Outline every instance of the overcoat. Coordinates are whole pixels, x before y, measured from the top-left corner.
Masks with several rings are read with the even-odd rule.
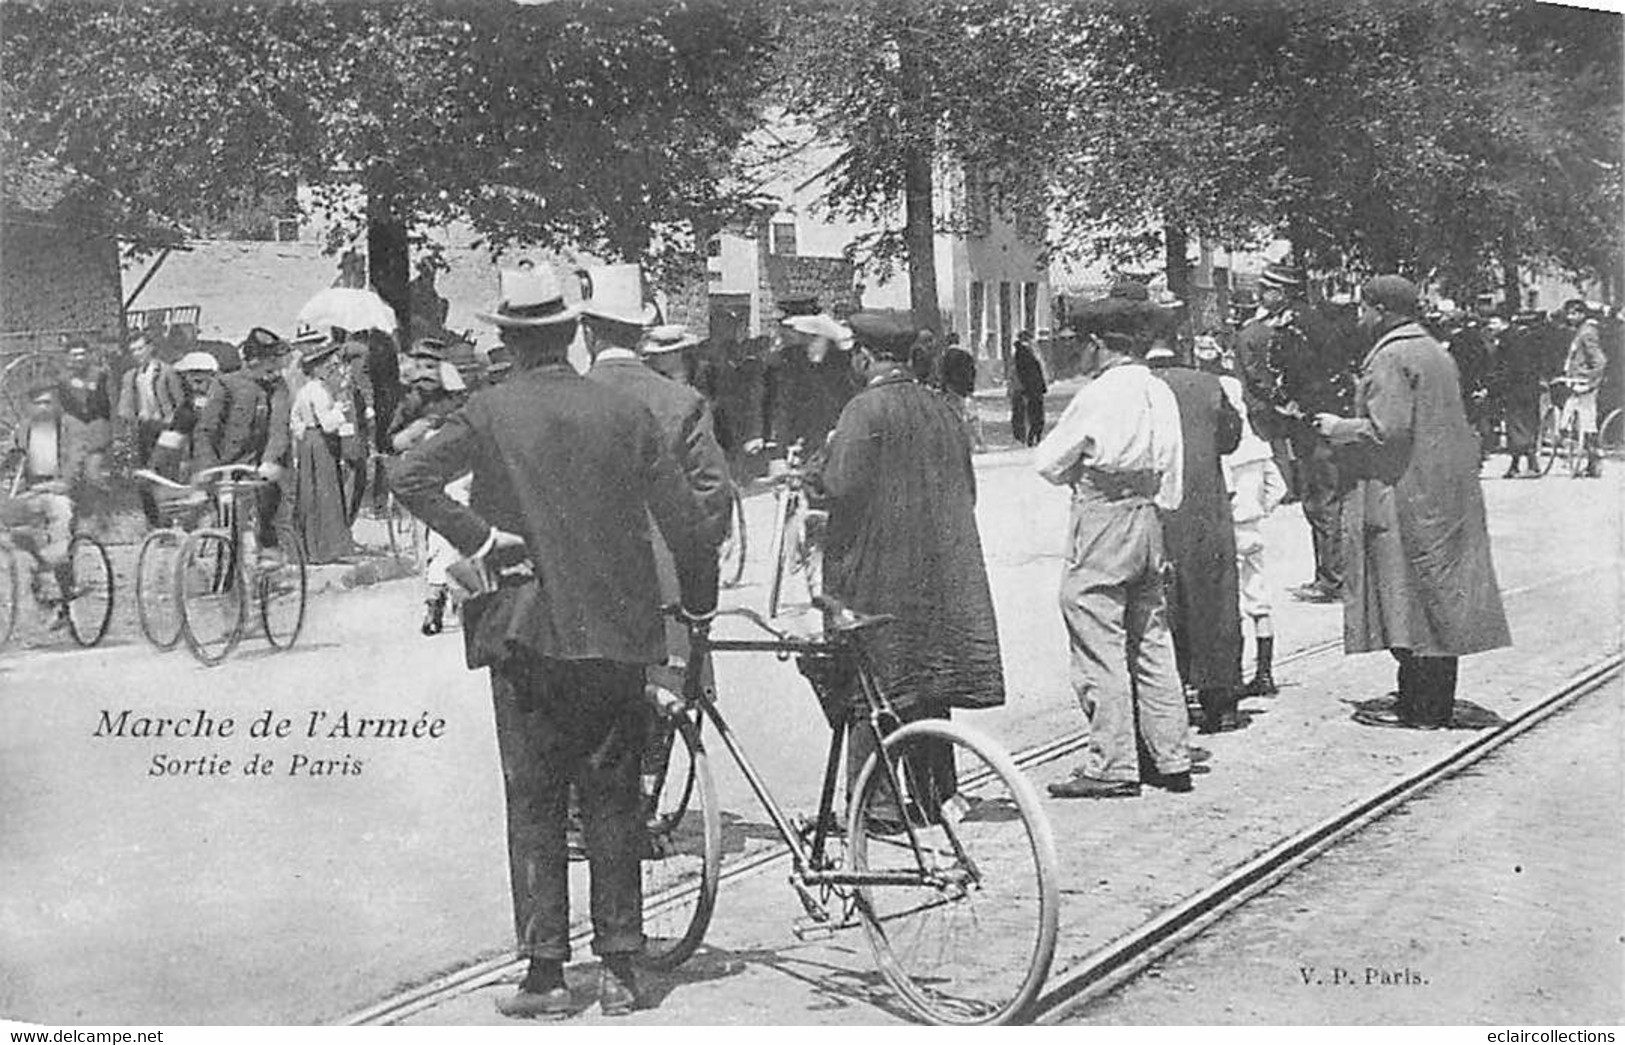
[[[1356,417],[1335,419],[1326,432],[1358,486],[1344,501],[1345,609],[1345,651],[1352,652],[1403,648],[1421,656],[1458,656],[1509,645],[1511,641],[1493,565],[1478,474],[1480,465],[1478,439],[1464,415],[1456,366],[1443,347],[1416,323],[1405,323],[1380,337],[1362,365],[1356,392]]]
[[[1173,392],[1179,408],[1183,449],[1183,493],[1179,509],[1161,512],[1165,553],[1175,568],[1174,596],[1170,605],[1177,658],[1184,683],[1202,689],[1233,687],[1241,684],[1241,633],[1234,524],[1221,458],[1239,447],[1243,418],[1230,402],[1216,376],[1189,368],[1174,366],[1153,369]]]
[[[898,622],[876,629],[870,646],[883,687],[899,709],[919,705],[985,708],[1004,703],[1004,686],[996,622],[974,510],[975,482],[969,442],[963,426],[945,398],[917,383],[901,366],[877,377],[842,410],[823,461],[814,465],[813,486],[827,496],[829,511],[824,576],[827,591],[860,612],[895,614]]]
[[[467,556],[478,551],[494,527],[522,536],[541,588],[528,646],[541,656],[562,660],[600,659],[635,664],[662,663],[666,655],[650,530],[651,513],[673,554],[684,606],[698,614],[715,608],[717,562],[678,464],[667,451],[657,422],[644,406],[559,364],[520,371],[500,385],[479,390],[449,416],[437,434],[402,454],[390,483],[405,506]],[[446,484],[471,471],[473,476],[469,505],[461,505],[445,492]]]

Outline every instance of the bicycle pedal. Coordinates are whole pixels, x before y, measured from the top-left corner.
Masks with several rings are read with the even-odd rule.
[[[792,933],[799,942],[812,942],[830,939],[839,927],[826,919],[821,921],[807,916],[795,918],[792,924]]]

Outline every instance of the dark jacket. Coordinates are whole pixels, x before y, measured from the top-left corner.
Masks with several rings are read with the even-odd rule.
[[[587,380],[564,364],[521,371],[502,384],[478,391],[430,438],[407,451],[397,464],[391,485],[406,507],[468,556],[479,550],[494,527],[523,536],[541,588],[532,647],[541,656],[567,660],[596,659],[645,664],[664,662],[666,653],[649,525],[651,513],[673,553],[684,605],[699,614],[713,610],[716,602],[717,563],[684,478],[651,413],[630,398]],[[463,506],[444,493],[446,483],[473,471],[470,505]]]
[[[1242,432],[1242,417],[1231,405],[1217,377],[1185,366],[1157,367],[1155,372],[1171,388],[1178,403],[1183,447],[1183,487],[1180,507],[1173,512],[1161,511],[1165,552],[1175,568],[1176,583],[1170,612],[1181,677],[1187,684],[1203,689],[1237,686],[1240,682],[1242,642],[1233,515],[1220,458],[1238,448]]]
[[[225,463],[289,465],[290,460],[291,434],[289,424],[292,396],[285,380],[277,373],[262,381],[242,371],[221,375],[203,410],[193,434],[193,470],[198,471]]]
[[[771,384],[770,437],[784,447],[801,440],[809,456],[821,448],[847,403],[860,388],[851,368],[850,353],[832,348],[821,363],[813,364],[808,359],[802,346],[785,349],[768,371]]]
[[[1047,393],[1047,387],[1041,363],[1030,348],[1018,347],[1013,358],[1013,379],[1010,384],[1009,391],[1012,396],[1020,396],[1028,398],[1041,398]]]
[[[968,438],[961,420],[945,397],[918,384],[901,368],[878,378],[850,401],[842,412],[822,464],[814,466],[813,486],[828,497],[829,513],[824,572],[827,591],[860,612],[895,614],[899,620],[876,630],[870,649],[884,689],[899,708],[918,704],[978,708],[1002,705],[1005,695],[997,627],[975,515],[975,480]]]
[[[680,463],[703,519],[705,536],[715,548],[726,536],[731,505],[730,487],[726,460],[715,436],[710,408],[704,396],[693,388],[659,374],[637,359],[615,358],[595,361],[587,377],[626,395],[648,408],[659,424],[670,453]]]

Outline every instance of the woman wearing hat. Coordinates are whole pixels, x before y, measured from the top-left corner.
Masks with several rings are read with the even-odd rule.
[[[355,424],[342,397],[344,361],[339,353],[340,345],[317,333],[294,338],[294,346],[301,348],[300,369],[307,379],[293,398],[289,424],[294,446],[295,470],[295,524],[309,562],[318,564],[335,562],[355,552],[346,520],[344,496],[339,473],[342,439],[355,436]]]

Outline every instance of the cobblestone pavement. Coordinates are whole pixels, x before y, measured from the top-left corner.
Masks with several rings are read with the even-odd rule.
[[[499,783],[484,680],[463,670],[455,632],[427,642],[416,635],[418,588],[405,581],[315,599],[301,646],[285,656],[250,647],[218,669],[202,669],[182,653],[157,655],[127,631],[110,636],[124,644],[96,650],[9,650],[0,655],[0,838],[0,1012],[29,1019],[193,1023],[303,1022],[331,1019],[512,945]],[[1058,971],[1287,834],[1428,761],[1469,735],[1374,732],[1350,723],[1348,703],[1391,689],[1393,669],[1383,655],[1344,659],[1334,654],[1284,665],[1281,698],[1249,702],[1249,729],[1204,741],[1212,756],[1194,794],[1106,804],[1046,802],[1059,843],[1065,894]],[[1518,647],[1463,662],[1462,697],[1505,717],[1619,644],[1618,507],[1614,488],[1550,478],[1539,482],[1485,482],[1494,547]],[[649,980],[660,1006],[630,1018],[636,1023],[866,1023],[904,1018],[876,976],[861,932],[801,946],[788,931],[797,905],[778,868],[725,888],[705,951],[671,978]],[[1064,633],[1055,604],[1066,497],[1032,475],[1026,450],[981,455],[979,516],[1004,646],[1008,705],[964,719],[1016,750],[1075,730],[1078,712],[1066,682]],[[718,669],[729,719],[791,810],[810,807],[822,761],[822,717],[792,665],[743,656]],[[98,709],[124,707],[146,714],[233,713],[245,724],[266,709],[445,717],[448,731],[432,744],[233,740],[223,744],[91,739]],[[160,751],[246,758],[256,747],[279,758],[279,780],[148,778],[148,762]],[[1315,646],[1340,634],[1339,609],[1280,600],[1276,622],[1284,653]],[[1300,515],[1290,508],[1269,522],[1275,590],[1308,579],[1308,539]],[[747,851],[763,843],[763,817],[731,766],[718,768],[719,804]],[[365,773],[318,778],[285,775],[288,759],[300,753],[363,758]],[[486,989],[416,1017],[431,1024],[495,1020]],[[763,563],[757,559],[728,602],[761,605]],[[1064,759],[1034,771],[1039,787],[1071,771]],[[746,504],[756,534],[765,533],[767,499]],[[591,959],[570,974],[590,984]]]
[[[1599,691],[1324,855],[1119,991],[1071,1015],[1070,1020],[1089,1023],[1565,1025],[1621,1023],[1625,1018],[1625,781],[1619,761],[1622,693],[1616,684]]]

